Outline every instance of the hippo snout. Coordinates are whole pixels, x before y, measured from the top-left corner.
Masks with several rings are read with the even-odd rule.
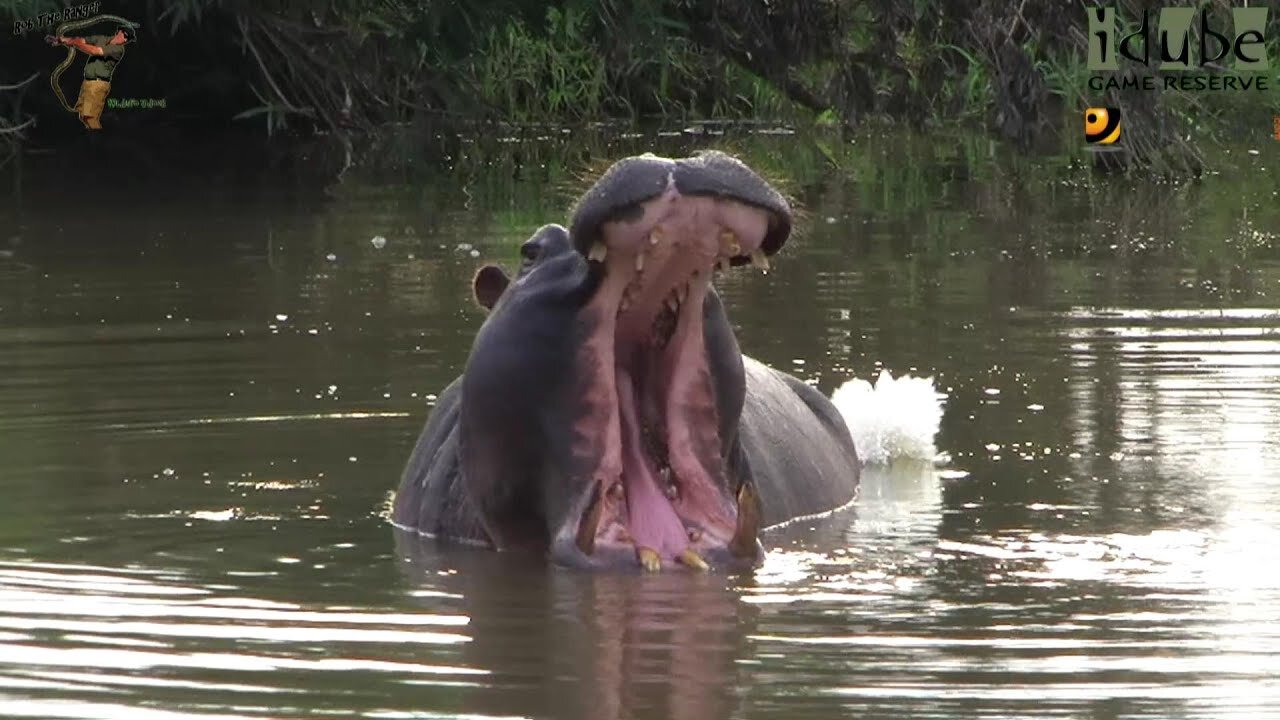
[[[792,213],[789,203],[778,190],[740,160],[720,151],[705,151],[687,158],[671,159],[649,154],[625,158],[613,164],[577,202],[571,213],[570,233],[575,249],[583,255],[589,255],[594,245],[601,241],[606,223],[636,221],[646,214],[646,206],[659,199],[669,202],[676,198],[702,197],[737,203],[763,211],[767,219],[767,226],[756,246],[767,256],[775,254],[788,239],[792,225]],[[747,254],[730,257],[730,265],[740,265],[749,262]],[[662,222],[664,209],[653,218],[654,224]]]

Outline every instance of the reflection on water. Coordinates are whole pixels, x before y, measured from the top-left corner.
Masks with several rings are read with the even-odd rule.
[[[744,349],[829,391],[852,376],[933,375],[949,396],[938,445],[951,462],[866,468],[857,504],[828,518],[789,525],[770,536],[767,562],[753,574],[590,575],[547,568],[538,558],[445,547],[393,532],[380,515],[427,410],[462,363],[482,315],[468,301],[469,275],[481,261],[514,262],[516,243],[540,223],[561,217],[576,162],[536,144],[520,162],[476,148],[445,173],[347,180],[328,201],[290,192],[115,187],[73,214],[38,164],[0,205],[0,669],[0,716],[27,718],[390,718],[1265,717],[1280,701],[1280,582],[1269,561],[1280,542],[1280,345],[1277,175],[1254,166],[1185,186],[1098,183],[981,155],[983,145],[897,143],[815,154],[796,138],[764,138],[747,148],[762,166],[786,169],[808,216],[768,276],[739,272],[721,287]],[[640,137],[611,145],[608,155],[652,149]],[[132,230],[109,240],[98,230],[115,217]]]
[[[441,570],[459,559],[454,552],[441,552],[434,544],[403,532],[397,534],[409,581],[430,594],[446,592],[460,596],[471,620],[468,629],[473,640],[463,651],[470,666],[494,669],[493,681],[464,698],[467,709],[496,713],[516,706],[537,717],[636,717],[702,718],[730,716],[743,678],[735,664],[740,655],[743,609],[726,577],[681,572],[648,577],[637,574],[594,575],[547,571],[524,558],[468,552],[466,569],[451,573]]]
[[[205,710],[306,706],[309,686],[317,680],[331,686],[346,685],[354,674],[385,673],[432,682],[460,682],[487,674],[482,670],[427,662],[411,649],[465,643],[467,618],[456,614],[317,608],[235,595],[234,585],[201,587],[160,572],[33,562],[0,563],[0,603],[5,631],[0,637],[0,686],[8,690],[0,699],[0,713],[7,717],[134,717],[149,704],[194,711],[201,717],[246,717],[250,715],[205,714]],[[180,717],[180,713],[155,712],[144,717]],[[363,647],[379,648],[382,653],[368,658]],[[84,699],[85,703],[67,701],[68,695]]]

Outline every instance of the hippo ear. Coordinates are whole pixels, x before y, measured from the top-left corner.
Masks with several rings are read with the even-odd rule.
[[[491,310],[509,284],[509,279],[503,270],[495,265],[485,265],[478,270],[473,280],[473,290],[476,301],[484,308]]]

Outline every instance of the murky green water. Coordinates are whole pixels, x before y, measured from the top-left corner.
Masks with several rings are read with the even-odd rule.
[[[216,175],[181,183],[154,172],[80,193],[47,157],[4,168],[0,227],[0,716],[40,718],[576,717],[743,718],[1267,717],[1280,701],[1280,151],[1239,152],[1238,169],[1191,184],[1089,181],[1087,175],[988,155],[985,142],[862,141],[851,149],[768,135],[741,141],[757,163],[788,176],[808,215],[768,276],[742,272],[721,289],[746,351],[830,389],[849,377],[872,378],[880,367],[933,375],[951,394],[939,441],[948,465],[867,471],[861,501],[849,512],[772,537],[767,563],[751,576],[590,576],[547,568],[535,559],[424,545],[397,537],[380,515],[433,396],[458,371],[482,315],[468,302],[468,278],[481,261],[514,262],[516,244],[540,223],[562,218],[575,173],[628,152],[694,149],[697,140],[642,136],[588,148],[548,141],[461,147],[444,167],[346,179],[329,193],[270,176]]]

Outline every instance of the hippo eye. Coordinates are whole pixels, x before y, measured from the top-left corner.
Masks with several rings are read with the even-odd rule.
[[[520,255],[525,262],[533,262],[537,260],[541,254],[541,244],[532,240],[524,243],[520,249]]]

